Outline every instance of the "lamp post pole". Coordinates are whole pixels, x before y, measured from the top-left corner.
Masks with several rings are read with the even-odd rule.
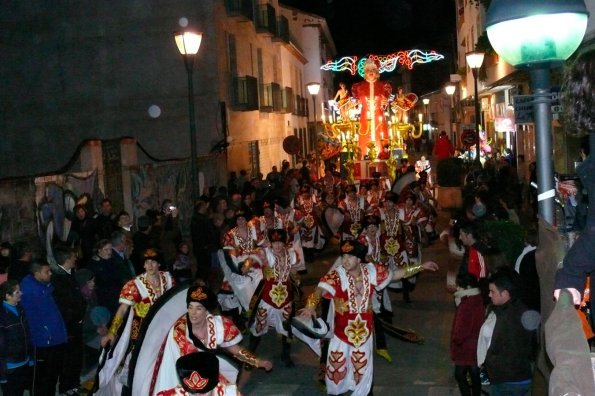
[[[536,166],[538,171],[536,172],[538,188],[538,212],[542,218],[550,224],[554,224],[555,214],[555,198],[554,175],[552,156],[552,132],[551,123],[552,117],[551,110],[550,75],[550,69],[546,67],[538,67],[530,70],[530,75],[533,91],[533,107],[535,128],[536,146]]]
[[[452,126],[453,122],[452,118],[453,102],[453,95],[456,89],[456,86],[452,84],[449,84],[445,87],[445,91],[449,97],[450,102],[449,109],[449,135],[452,140],[453,131],[453,127]]]
[[[319,92],[320,88],[320,83],[314,82],[310,82],[312,83],[307,84],[307,88],[312,97],[313,101],[313,133],[315,156],[316,163],[315,170],[316,179],[318,180],[320,175],[319,174],[319,164],[318,141],[318,137],[316,125],[316,97]]]
[[[430,134],[430,129],[431,129],[429,113],[429,107],[430,99],[428,98],[424,98],[422,101],[424,105],[424,113],[425,121],[427,124],[427,130],[426,130],[428,135],[427,137],[429,140]]]
[[[188,100],[190,139],[191,184],[191,193],[192,205],[195,204],[198,198],[198,173],[197,158],[196,135],[196,126],[195,115],[193,77],[193,70],[194,60],[202,39],[202,33],[187,32],[175,33],[175,40],[181,55],[182,55],[187,73],[188,87]]]
[[[478,85],[478,72],[483,62],[484,57],[484,53],[477,51],[473,51],[466,54],[466,59],[469,66],[471,68],[474,81],[474,99],[475,121],[475,132],[476,148],[475,161],[474,161],[477,166],[481,167],[480,150],[480,110],[479,106]]]

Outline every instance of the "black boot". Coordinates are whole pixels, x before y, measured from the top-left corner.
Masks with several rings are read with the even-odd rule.
[[[261,340],[261,337],[259,336],[250,335],[250,337],[248,349],[253,353],[255,353],[258,346]],[[252,370],[253,367],[247,364],[244,364],[244,370],[248,371]]]
[[[286,336],[282,336],[282,352],[281,359],[283,363],[284,363],[286,367],[294,367],[294,363],[291,359],[290,353],[290,349],[291,345],[289,340]]]

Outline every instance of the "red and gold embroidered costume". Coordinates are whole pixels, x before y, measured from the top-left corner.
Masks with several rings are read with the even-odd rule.
[[[361,289],[358,289],[356,280],[346,272],[344,268],[340,265],[321,278],[318,287],[326,292],[323,297],[332,299],[332,310],[334,314],[334,322],[333,334],[329,347],[326,366],[326,381],[327,391],[331,394],[340,394],[350,391],[358,395],[367,395],[371,387],[373,372],[373,348],[372,344],[373,324],[372,300],[374,288],[383,289],[390,281],[393,273],[386,266],[379,264],[362,264]]]

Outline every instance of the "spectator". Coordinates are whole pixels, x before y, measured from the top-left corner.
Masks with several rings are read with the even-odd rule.
[[[52,272],[48,263],[34,260],[31,264],[31,274],[24,277],[21,286],[23,292],[22,303],[27,319],[34,349],[35,368],[33,379],[33,392],[35,396],[54,396],[58,380],[66,351],[67,341],[67,333],[64,321],[53,297],[53,287],[51,283]]]
[[[243,193],[245,187],[248,182],[249,185],[249,181],[247,173],[247,171],[243,169],[239,171],[239,175],[235,182],[236,192]]]
[[[85,205],[79,204],[74,207],[74,218],[72,219],[71,226],[67,242],[80,247],[82,255],[81,262],[85,266],[91,258],[93,253],[93,249],[95,242],[95,238],[94,221],[89,215]]]
[[[212,231],[208,214],[209,210],[209,206],[206,202],[200,201],[195,205],[195,211],[191,221],[191,233],[193,253],[196,259],[196,277],[206,280],[208,277],[210,271],[211,261],[211,256],[210,247],[212,239]]]
[[[194,268],[193,259],[190,255],[189,243],[183,241],[179,244],[176,259],[173,265],[173,270],[172,274],[177,283],[181,283],[182,282],[193,279],[192,269]],[[206,278],[201,278],[206,280]]]
[[[111,318],[108,310],[97,305],[97,297],[95,291],[95,275],[91,270],[85,269],[78,269],[74,275],[79,287],[81,294],[85,301],[85,315],[82,322],[83,352],[83,364],[82,373],[86,373],[96,365],[99,357],[100,337],[108,333],[106,326]]]
[[[478,281],[488,276],[488,269],[484,257],[487,248],[485,246],[480,240],[478,227],[476,223],[469,222],[459,225],[459,239],[466,248],[458,273],[461,274],[469,273],[475,276]]]
[[[489,279],[489,295],[496,317],[496,321],[491,340],[485,359],[485,365],[491,385],[490,396],[519,395],[526,395],[530,394],[533,373],[531,366],[534,336],[532,330],[537,327],[538,321],[534,324],[528,321],[527,309],[516,295],[517,287],[516,273],[511,270],[503,269],[493,274]]]
[[[133,223],[131,218],[127,211],[121,211],[116,217],[114,230],[120,231],[124,234],[126,238],[125,242],[126,246],[125,252],[126,250],[129,257],[130,256],[133,248],[133,230],[132,232]]]
[[[57,264],[52,270],[53,297],[65,323],[68,337],[67,345],[68,351],[60,368],[60,376],[59,393],[63,395],[77,395],[80,387],[80,376],[82,369],[83,350],[82,325],[85,313],[85,301],[81,293],[79,285],[74,275],[77,257],[72,248],[64,247],[57,247],[54,251]]]
[[[147,216],[142,216],[138,218],[137,227],[137,231],[133,234],[132,241],[133,249],[130,258],[134,267],[135,274],[139,274],[143,272],[144,259],[143,256],[144,251],[150,247],[155,246],[156,242],[151,238],[151,229],[154,222]]]
[[[457,277],[457,290],[454,294],[456,309],[452,327],[450,349],[452,359],[455,365],[455,378],[462,396],[481,396],[481,387],[480,370],[477,364],[477,345],[480,331],[484,317],[484,309],[483,300],[476,277],[469,274],[462,274]]]
[[[98,305],[106,307],[113,316],[118,308],[119,292],[123,285],[121,277],[116,268],[112,259],[113,250],[110,240],[106,239],[101,239],[96,245],[94,255],[89,263],[88,267],[95,275],[95,281],[97,289],[97,299]]]
[[[95,236],[97,240],[106,238],[110,238],[111,233],[116,228],[114,220],[115,220],[113,212],[112,201],[108,198],[106,198],[101,201],[100,212],[94,216],[94,226]]]
[[[282,176],[280,172],[278,171],[277,166],[273,166],[271,172],[267,173],[266,180],[276,189],[281,187],[281,182]]]
[[[433,150],[434,155],[435,155],[437,160],[440,161],[448,158],[454,155],[455,150],[450,141],[447,135],[446,131],[441,131],[437,141],[435,143]]]
[[[20,304],[22,297],[22,293],[19,284],[13,279],[0,285],[0,292],[3,302],[0,312],[0,385],[4,396],[22,396],[25,389],[30,388],[31,374],[29,368],[33,354],[29,330],[26,316]]]
[[[8,275],[7,271],[12,261],[12,245],[8,242],[3,242],[0,246],[0,284],[4,283],[8,279]]]
[[[112,232],[111,236],[112,250],[113,248],[112,260],[120,278],[122,284],[133,278],[135,274],[133,265],[129,258],[131,251],[131,247],[127,242],[128,240],[123,231],[116,230]]]
[[[14,244],[14,256],[15,260],[10,264],[7,270],[8,275],[7,278],[9,280],[16,280],[19,284],[23,279],[23,278],[29,274],[29,267],[31,262],[33,258],[33,254],[32,250],[30,246],[27,242],[22,241]]]
[[[179,227],[179,213],[178,209],[170,199],[165,199],[162,204],[161,210],[161,214],[158,218],[159,229],[160,231],[158,243],[157,245],[163,256],[163,261],[161,264],[166,266],[166,268],[171,269],[176,255],[177,247],[182,240],[181,231]]]

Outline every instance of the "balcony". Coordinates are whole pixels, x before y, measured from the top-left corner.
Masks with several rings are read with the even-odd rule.
[[[275,112],[279,113],[282,112],[282,95],[280,85],[276,83],[271,83],[269,84],[264,84],[261,86],[260,111],[263,112]]]
[[[284,113],[294,113],[295,106],[294,103],[294,98],[293,91],[291,87],[286,87],[281,90],[281,102],[282,100],[281,108],[281,112]]]
[[[228,17],[232,18],[236,18],[240,21],[244,21],[246,22],[253,21],[254,17],[254,9],[253,0],[225,0],[225,4],[226,10]]]
[[[272,5],[268,4],[258,6],[258,14],[256,17],[256,29],[257,33],[262,33],[267,35],[274,36],[277,34],[277,21],[276,16],[275,9]]]
[[[232,108],[237,111],[251,111],[259,109],[258,96],[258,82],[257,78],[250,76],[246,76],[244,77],[234,77],[232,85]]]
[[[287,18],[283,16],[277,17],[276,30],[276,35],[271,40],[275,42],[288,43],[290,42],[289,23]]]
[[[306,116],[307,114],[307,99],[302,97],[299,95],[295,95],[295,107],[293,111],[292,110],[292,114],[300,116]]]

